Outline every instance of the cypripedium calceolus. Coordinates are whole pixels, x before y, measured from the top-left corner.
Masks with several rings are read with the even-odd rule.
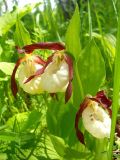
[[[29,45],[24,46],[22,49],[18,48],[17,48],[19,53],[25,53],[25,57],[22,58],[17,61],[14,69],[13,72],[11,80],[11,86],[14,97],[18,91],[15,79],[15,75],[18,68],[19,66],[18,81],[23,90],[31,94],[37,94],[45,92],[47,92],[51,94],[54,94],[58,92],[65,92],[65,102],[67,102],[71,96],[72,92],[72,88],[73,70],[73,63],[71,57],[66,53],[65,52],[65,47],[63,44],[54,42],[48,42],[44,43],[37,43]],[[48,57],[46,61],[41,58],[41,57],[30,54],[36,49],[45,49],[54,50],[54,53]]]
[[[85,144],[84,140],[84,136],[82,132],[80,131],[78,126],[80,118],[82,118],[82,121],[85,128],[90,134],[96,138],[101,139],[106,137],[109,138],[110,136],[111,122],[111,118],[112,112],[110,108],[111,104],[112,103],[110,99],[107,98],[104,92],[105,91],[99,91],[96,95],[95,97],[86,97],[83,102],[83,103],[80,104],[80,107],[76,115],[75,122],[75,124],[76,134],[78,138],[81,143]]]

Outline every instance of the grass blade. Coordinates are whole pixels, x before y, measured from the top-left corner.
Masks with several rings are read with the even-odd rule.
[[[115,63],[114,76],[113,91],[113,97],[112,112],[112,119],[111,134],[110,139],[109,154],[109,160],[112,159],[112,154],[113,148],[114,138],[115,128],[117,116],[118,110],[118,102],[119,98],[120,82],[120,44],[119,46],[120,40],[120,17],[119,15],[118,26],[118,31],[117,35],[116,50]]]

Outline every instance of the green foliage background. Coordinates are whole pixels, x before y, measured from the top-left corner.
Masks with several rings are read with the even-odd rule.
[[[50,0],[44,0],[43,2],[44,8],[42,12],[39,8],[40,4],[41,3],[28,5],[20,9],[16,2],[11,12],[8,12],[6,7],[6,12],[2,12],[2,6],[8,1],[0,2],[1,11],[0,22],[0,160],[51,160],[49,159],[58,160],[101,160],[110,160],[107,158],[109,142],[106,138],[102,143],[95,139],[85,131],[81,121],[80,123],[80,127],[84,133],[87,147],[84,147],[78,140],[75,133],[74,122],[76,113],[80,104],[86,95],[90,94],[94,96],[98,90],[105,89],[109,96],[112,98],[113,92],[113,86],[114,64],[116,44],[116,38],[118,19],[119,0],[108,0],[103,3],[99,0],[93,0],[89,1],[83,0],[69,0],[69,4],[66,0],[62,1],[56,0],[54,9],[53,7],[52,9]],[[26,93],[20,88],[16,100],[12,95],[10,87],[10,78],[15,63],[19,56],[15,49],[16,44],[21,47],[27,44],[38,42],[46,42],[48,41],[59,41],[65,43],[67,51],[73,57],[74,61],[73,95],[70,101],[66,104],[64,104],[64,93],[58,94],[59,102],[51,98],[47,93],[39,95],[30,95]],[[44,51],[36,50],[35,53],[46,58],[51,53],[48,51]],[[119,155],[113,155],[118,158],[119,158]],[[111,141],[111,147],[114,142]],[[119,116],[115,110],[117,117]],[[111,134],[114,135],[114,130]],[[117,149],[115,144],[115,149]]]

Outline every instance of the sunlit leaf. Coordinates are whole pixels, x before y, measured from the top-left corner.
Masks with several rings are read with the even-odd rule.
[[[74,58],[75,56],[76,61],[79,55],[81,50],[80,37],[80,20],[79,9],[77,5],[76,4],[76,8],[73,16],[71,20],[70,19],[70,24],[69,24],[66,34],[66,38],[65,36],[66,40],[66,50],[72,55],[73,55]]]
[[[21,136],[17,133],[6,131],[8,132],[2,131],[0,133],[0,140],[5,141],[10,141],[8,142],[12,141],[19,142],[20,141],[20,137],[18,136]]]
[[[7,154],[5,153],[0,153],[0,160],[7,160],[8,158]]]
[[[27,5],[20,9],[16,9],[16,10],[10,13],[7,13],[0,17],[0,36],[1,36],[10,30],[10,29],[16,22],[17,15],[19,14],[20,19],[21,18],[28,13],[34,8],[38,6],[40,3],[35,4],[31,5],[32,4],[28,5]]]
[[[29,130],[33,128],[34,129],[36,125],[37,125],[40,120],[42,113],[36,110],[33,110],[28,116],[28,118],[22,129],[22,130],[26,130],[29,129]]]
[[[64,158],[62,159],[71,159],[69,160],[76,159],[87,159],[90,155],[91,157],[91,153],[89,151],[83,152],[78,152],[77,150],[71,149],[72,148],[68,147],[67,143],[66,145],[64,141],[62,138],[56,136],[50,135],[51,140],[55,149],[60,156]]]
[[[7,75],[11,75],[14,67],[14,63],[2,62],[0,62],[0,70],[6,74]]]
[[[66,146],[64,140],[61,138],[56,136],[50,135],[51,140],[54,147],[58,154],[62,157],[64,157],[65,154],[65,150]]]
[[[105,78],[105,74],[106,74],[104,61],[99,49],[94,41],[95,40],[93,40],[89,42],[87,46],[83,51],[80,57],[77,65],[78,69],[79,76],[81,80],[82,85],[84,93],[84,95],[91,94],[91,95],[95,95],[98,90],[99,90],[100,86],[103,82]]]
[[[113,97],[112,112],[112,121],[111,130],[110,143],[109,150],[110,154],[109,155],[109,159],[112,159],[113,151],[113,146],[114,142],[115,134],[116,123],[117,117],[119,106],[119,100],[120,84],[120,13],[119,15],[118,26],[117,37],[116,46],[115,63],[114,74],[113,81],[114,79],[113,88]]]
[[[22,47],[23,46],[31,43],[31,41],[29,33],[24,26],[24,24],[19,20],[21,19],[17,18],[16,26],[15,35],[14,33],[15,42],[17,46]]]

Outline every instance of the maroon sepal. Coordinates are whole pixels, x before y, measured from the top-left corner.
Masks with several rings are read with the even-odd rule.
[[[22,49],[23,51],[29,54],[30,53],[31,53],[36,49],[41,49],[56,50],[64,50],[65,48],[65,47],[62,43],[56,42],[39,42],[41,43],[36,43],[24,46]]]
[[[25,58],[22,58],[18,59],[13,70],[11,77],[11,89],[14,96],[15,98],[18,91],[17,84],[15,78],[16,72],[20,64],[25,61]]]
[[[84,136],[82,132],[78,129],[76,129],[76,134],[80,142],[84,145],[85,145],[84,138]]]
[[[30,76],[24,83],[24,84],[29,82],[30,81],[34,78],[41,75],[42,74],[43,74],[46,68],[52,61],[53,55],[49,56],[51,57],[48,57],[47,61],[46,61],[44,66],[40,69],[36,71],[34,75]]]
[[[67,103],[70,98],[72,94],[72,87],[73,73],[73,61],[71,57],[66,54],[65,53],[65,57],[64,55],[66,63],[68,64],[69,72],[69,81],[65,94],[65,103]]]
[[[82,102],[84,103],[81,103],[78,111],[76,114],[75,120],[75,124],[76,134],[79,140],[82,144],[85,144],[84,139],[84,135],[83,134],[79,129],[79,121],[82,115],[83,110],[87,107],[90,101],[90,99],[88,98],[84,98],[86,99]]]
[[[65,94],[65,103],[67,103],[70,98],[72,94],[72,82],[70,81],[67,87]]]
[[[105,93],[102,89],[102,91],[97,92],[96,96],[91,98],[90,99],[97,102],[105,109],[107,109],[107,111],[108,111],[110,116],[112,116],[112,111],[109,107],[111,106],[112,102],[111,100],[107,98]]]

